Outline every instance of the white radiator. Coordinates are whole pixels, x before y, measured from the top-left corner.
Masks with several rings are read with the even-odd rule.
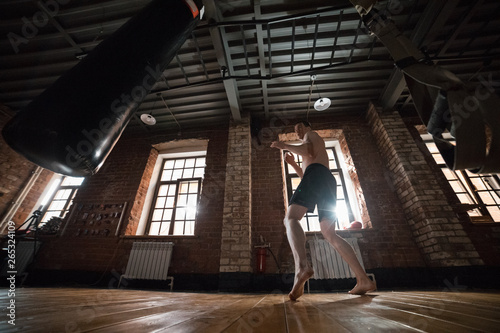
[[[326,240],[322,239],[316,239],[308,241],[314,274],[313,279],[330,279],[351,278],[355,278],[354,274],[351,270],[348,265],[342,258]],[[357,241],[357,238],[346,238],[345,240],[352,246],[357,257],[364,270],[364,266]],[[366,274],[375,280],[374,274]]]
[[[119,288],[122,278],[131,279],[165,280],[170,280],[170,289],[173,290],[173,277],[167,275],[171,259],[173,246],[173,242],[134,242],[130,254],[125,273],[120,278],[118,285]]]

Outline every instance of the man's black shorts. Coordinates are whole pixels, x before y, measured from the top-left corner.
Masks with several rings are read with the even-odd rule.
[[[307,208],[309,213],[313,213],[317,204],[318,207],[319,222],[325,217],[335,222],[336,218],[335,208],[336,206],[336,181],[330,170],[322,164],[315,163],[308,166],[298,187],[290,200],[289,205],[296,204]]]

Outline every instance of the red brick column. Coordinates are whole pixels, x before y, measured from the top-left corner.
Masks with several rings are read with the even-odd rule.
[[[250,123],[248,118],[237,124],[233,123],[229,127],[225,189],[221,244],[220,273],[233,272],[252,272],[251,261],[252,246],[251,239],[251,149]]]
[[[427,263],[433,267],[456,266],[483,265],[483,262],[470,239],[446,199],[445,195],[432,171],[397,111],[381,113],[379,109],[371,104],[367,113],[367,118],[380,153],[389,170],[396,193],[400,200],[418,247],[422,252]]]

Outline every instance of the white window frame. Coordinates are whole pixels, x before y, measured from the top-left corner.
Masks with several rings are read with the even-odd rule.
[[[162,166],[170,164],[173,169],[175,164],[176,169],[185,171],[185,165],[188,160],[194,160],[193,164],[203,163],[202,174],[196,174],[196,169],[201,169],[192,167],[194,174],[187,177],[183,177],[175,178],[171,171],[167,180],[162,180],[164,174],[169,173],[163,168],[156,183],[155,196],[150,211],[146,233],[151,236],[194,236],[194,231],[201,189],[202,181],[205,169],[205,162],[206,154],[199,156],[190,156],[182,158],[168,158],[162,160]],[[161,213],[156,217],[160,220],[153,220],[156,212]],[[159,193],[163,187],[167,189],[164,194]],[[164,225],[170,226],[165,234]],[[177,167],[178,161],[183,165],[180,169]],[[161,204],[161,207],[156,207],[157,202]],[[192,187],[196,188],[193,193]],[[178,225],[181,225],[181,231]]]
[[[164,159],[171,159],[206,156],[207,152],[208,140],[196,139],[191,140],[182,140],[171,142],[162,143],[154,146],[153,147],[159,151],[158,157],[156,160],[149,186],[147,191],[136,234],[138,236],[152,236],[147,234],[149,227],[149,217],[150,217],[158,181],[162,168]],[[167,235],[170,237],[180,237],[176,235]],[[196,228],[196,220],[195,222],[195,230]]]
[[[56,194],[63,186],[61,185],[64,181],[65,178],[82,178],[84,177],[72,177],[66,176],[59,174],[54,174],[45,188],[42,193],[35,205],[34,209],[30,214],[31,217],[37,209],[42,212],[39,223],[39,227],[40,227],[50,220],[46,216],[47,211],[53,201]],[[85,179],[83,179],[81,184],[77,186],[68,186],[68,188],[72,188],[73,192],[68,199],[65,204],[64,214],[58,217],[64,218],[69,211],[72,204],[72,201],[78,190],[82,185]]]

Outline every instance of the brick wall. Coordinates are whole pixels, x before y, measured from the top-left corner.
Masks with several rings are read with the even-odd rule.
[[[389,170],[391,178],[405,213],[408,223],[411,227],[414,238],[428,265],[433,266],[458,266],[479,265],[483,263],[470,239],[449,204],[443,191],[437,183],[436,176],[427,163],[401,118],[397,112],[381,113],[372,104],[367,112],[367,117],[372,127],[372,133],[376,140],[378,148]]]
[[[250,123],[248,117],[240,123],[236,124],[232,123],[229,129],[228,140],[227,164],[226,173],[223,218],[222,223],[221,246],[220,269],[220,273],[237,272],[252,272],[251,261],[252,248],[251,237],[251,218],[252,197],[250,151]]]

